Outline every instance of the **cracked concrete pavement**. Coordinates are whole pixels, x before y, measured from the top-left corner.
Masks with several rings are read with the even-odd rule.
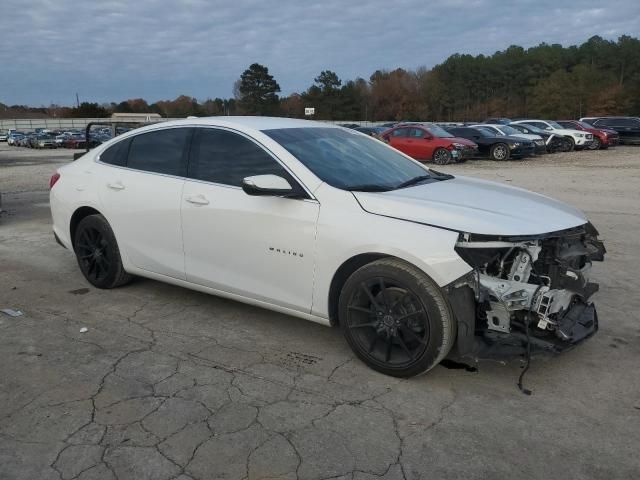
[[[545,479],[549,478],[636,479],[640,470],[640,377],[637,372],[640,356],[639,238],[640,230],[640,148],[620,147],[611,152],[583,152],[505,164],[478,162],[441,168],[451,173],[475,175],[529,188],[561,198],[585,210],[601,232],[609,251],[605,263],[593,269],[602,289],[596,296],[602,330],[591,340],[561,357],[535,360],[524,382],[534,393],[525,397],[515,388],[521,362],[481,362],[476,372],[439,366],[425,376],[408,380],[393,379],[369,370],[352,355],[339,331],[276,313],[145,279],[112,291],[98,291],[83,280],[72,254],[55,244],[51,232],[46,185],[56,166],[69,160],[61,153],[31,152],[32,158],[0,146],[0,190],[5,213],[0,216],[0,308],[18,308],[26,314],[15,318],[0,314],[0,479],[86,480],[325,479]]]

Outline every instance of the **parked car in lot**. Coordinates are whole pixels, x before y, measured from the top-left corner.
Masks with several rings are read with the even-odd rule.
[[[617,132],[619,136],[620,143],[625,144],[640,144],[640,118],[636,117],[586,117],[579,120],[589,124],[596,128],[604,128],[611,129]]]
[[[494,118],[489,118],[485,119],[483,123],[488,124],[508,125],[508,124],[512,123],[512,120],[508,118],[502,117],[492,117]]]
[[[383,133],[389,129],[385,127],[357,127],[353,129],[355,130],[373,137],[376,138],[380,139],[382,134]]]
[[[57,148],[54,137],[50,135],[44,134],[40,134],[35,137],[33,144],[33,148],[37,148],[41,149],[48,148]]]
[[[14,146],[18,146],[19,142],[25,135],[21,132],[14,131],[9,134],[8,139],[7,141],[8,145]]]
[[[8,139],[8,132],[4,131],[0,131],[0,142],[6,142]]]
[[[540,137],[544,139],[547,153],[554,153],[560,151],[569,151],[572,147],[572,143],[563,136],[523,123],[512,123],[508,126],[518,131],[527,134],[539,135]]]
[[[587,148],[591,150],[605,149],[611,146],[616,146],[619,142],[619,135],[615,130],[604,128],[596,128],[585,122],[577,120],[557,120],[557,123],[565,128],[569,128],[577,130],[581,130],[593,134],[593,141]]]
[[[598,286],[588,281],[591,262],[603,260],[605,251],[597,232],[582,212],[556,200],[499,183],[438,173],[379,141],[348,130],[318,122],[268,117],[214,117],[167,122],[133,130],[100,146],[57,170],[50,180],[50,200],[54,233],[59,243],[75,254],[81,273],[98,289],[125,285],[134,274],[245,302],[324,324],[339,326],[354,353],[372,368],[389,375],[407,378],[433,368],[455,347],[457,355],[479,357],[502,346],[519,355],[529,347],[558,353],[576,345],[597,332],[598,321],[594,305],[588,300]]]
[[[523,158],[534,154],[535,148],[533,142],[521,138],[515,137],[498,135],[488,128],[479,127],[455,126],[453,127],[446,127],[446,131],[459,138],[463,138],[475,142],[478,146],[479,155],[485,157],[500,161],[508,160],[510,158]]]
[[[73,133],[63,141],[63,145],[65,148],[76,149],[81,149],[86,148],[86,139],[84,134],[77,133]]]
[[[589,147],[593,140],[593,134],[579,130],[565,128],[556,122],[548,120],[540,120],[532,119],[530,120],[518,120],[511,123],[518,124],[525,124],[534,126],[544,130],[564,136],[570,143],[570,147],[569,151],[579,148],[579,149]]]
[[[434,124],[426,123],[422,124],[416,123],[401,124],[383,133],[381,138],[397,149],[417,160],[424,161],[432,161],[440,166],[453,162],[462,162],[474,157],[477,153],[477,146],[474,142],[461,138],[457,138],[444,129]]]
[[[469,125],[472,127],[480,127],[491,130],[494,133],[499,136],[508,136],[521,138],[534,143],[534,154],[546,154],[546,145],[542,137],[536,134],[532,134],[524,133],[509,126],[504,124],[485,124]]]

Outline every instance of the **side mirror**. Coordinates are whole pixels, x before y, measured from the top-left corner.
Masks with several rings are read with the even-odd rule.
[[[552,130],[552,127],[547,126],[546,128],[545,126],[545,130],[550,130],[548,131]]]
[[[271,174],[264,175],[258,175],[244,178],[242,182],[242,190],[249,195],[256,196],[284,196],[293,193],[293,189],[287,180],[279,176]]]

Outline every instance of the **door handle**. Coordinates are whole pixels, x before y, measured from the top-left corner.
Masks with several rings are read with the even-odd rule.
[[[125,189],[125,187],[122,183],[118,181],[118,182],[109,183],[108,182],[107,187],[113,190],[121,190]]]
[[[207,205],[210,203],[204,195],[198,194],[197,195],[193,195],[185,198],[186,201],[193,204],[198,205]]]

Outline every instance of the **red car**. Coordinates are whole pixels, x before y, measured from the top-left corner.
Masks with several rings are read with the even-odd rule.
[[[477,154],[478,148],[477,144],[467,139],[455,137],[437,125],[426,123],[419,124],[402,124],[384,132],[381,136],[387,142],[395,148],[419,161],[432,161],[440,166],[453,162],[463,162]]]
[[[593,142],[586,148],[592,150],[605,149],[611,146],[616,146],[619,142],[619,134],[614,130],[602,128],[595,128],[587,123],[576,120],[560,120],[556,122],[563,126],[561,127],[583,131],[594,134]]]

